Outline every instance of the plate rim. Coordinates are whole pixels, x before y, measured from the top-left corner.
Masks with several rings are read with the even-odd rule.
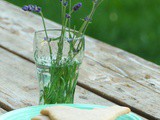
[[[22,108],[18,108],[20,109],[13,110],[4,114],[0,115],[0,120],[6,120],[6,116],[7,117],[15,113],[18,113],[20,111],[24,111],[28,109],[35,109],[37,107],[42,108],[42,109],[46,107],[55,106],[67,106],[79,108],[89,109],[98,108],[105,108],[109,106],[98,105],[92,104],[47,104],[45,105],[39,105],[33,106],[29,106]],[[128,115],[134,117],[135,117],[136,120],[142,120],[140,117],[132,112],[129,113],[124,115]]]

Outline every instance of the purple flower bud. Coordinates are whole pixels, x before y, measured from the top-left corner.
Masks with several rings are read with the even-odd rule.
[[[82,6],[82,3],[77,3],[79,4],[74,5],[73,10],[75,11],[79,10]]]
[[[38,7],[38,11],[36,12],[41,12],[41,7]]]
[[[26,5],[22,7],[22,10],[27,11],[28,11],[28,6]]]
[[[46,37],[44,37],[44,41],[47,41],[49,39]]]
[[[61,3],[63,0],[60,0]]]
[[[39,12],[37,13],[41,12],[41,7],[39,7],[36,5],[30,5],[26,6],[26,5],[21,8],[25,11],[26,11]]]
[[[34,11],[34,6],[32,5],[28,5],[28,11]]]
[[[44,36],[44,41],[49,41],[47,42],[51,41],[51,38],[47,37],[49,38],[45,37]]]
[[[93,20],[87,16],[87,17],[84,18],[84,21],[87,21],[91,22]]]
[[[68,5],[68,2],[64,2],[63,5],[66,6]]]
[[[71,17],[71,15],[70,14],[66,14],[66,18],[70,19]]]
[[[39,7],[35,6],[34,11],[35,12],[39,12],[37,13],[41,12],[41,7]]]

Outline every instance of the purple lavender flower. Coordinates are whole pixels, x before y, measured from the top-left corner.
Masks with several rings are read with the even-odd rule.
[[[35,12],[39,12],[37,13],[41,12],[41,7],[35,7],[34,13]]]
[[[71,17],[71,15],[70,14],[66,14],[66,18],[70,19]]]
[[[46,37],[44,37],[44,41],[47,41],[49,39]]]
[[[84,21],[87,21],[91,22],[93,20],[87,16],[87,17],[84,18]]]
[[[63,5],[66,6],[68,5],[68,2],[64,2]]]
[[[36,5],[27,5],[29,6],[26,5],[21,8],[25,11],[29,11],[36,12],[38,13],[41,12],[41,8]]]
[[[26,5],[22,7],[22,10],[27,11],[28,11],[28,6]]]
[[[32,5],[28,5],[28,11],[32,11],[33,13],[34,9],[34,6]]]
[[[77,3],[79,4],[74,5],[73,10],[75,11],[79,10],[82,6],[82,3]]]
[[[44,36],[44,41],[49,41],[47,42],[51,41],[51,38],[47,37],[49,38],[45,37]]]

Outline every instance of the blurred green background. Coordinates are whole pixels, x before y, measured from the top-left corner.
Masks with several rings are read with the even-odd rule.
[[[137,55],[145,59],[156,63],[160,65],[160,9],[160,0],[104,0],[103,4],[99,8],[96,13],[94,17],[93,22],[89,27],[86,33],[88,35],[115,46]],[[21,7],[26,4],[36,4],[42,7],[45,17],[54,21],[60,23],[60,5],[59,0],[6,0]],[[82,1],[83,3],[83,8],[75,13],[72,19],[73,24],[77,24],[77,28],[83,23],[80,19],[86,17],[89,12],[91,8],[91,0],[71,0],[75,3]]]

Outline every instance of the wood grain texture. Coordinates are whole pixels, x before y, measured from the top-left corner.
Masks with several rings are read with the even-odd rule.
[[[38,97],[38,89],[38,84],[35,78],[34,77],[35,68],[32,63],[13,55],[13,54],[0,48],[0,57],[1,62],[0,66],[4,69],[0,69],[1,73],[0,76],[2,76],[1,81],[0,79],[0,84],[5,84],[5,86],[1,86],[0,88],[1,92],[0,97],[1,104],[5,109],[10,110],[17,109],[23,107],[35,105],[37,105]],[[95,104],[111,106],[111,105],[115,105],[115,104],[100,97],[82,88],[77,86],[75,98],[76,103],[89,104]],[[6,112],[5,110],[1,109],[0,110],[0,114],[2,114]],[[145,118],[142,119],[146,120]]]
[[[160,80],[159,82],[160,75],[159,73],[160,67],[150,62],[144,60],[136,56],[119,49],[103,43],[93,39],[94,38],[86,37],[86,54],[84,62],[81,71],[80,79],[79,80],[79,84],[99,94],[108,99],[113,100],[118,103],[127,105],[154,119],[160,118],[160,113],[159,109],[160,101]],[[34,31],[37,30],[42,29],[41,22],[41,18],[35,15],[21,11],[20,8],[14,6],[7,3],[2,0],[0,3],[1,7],[0,8],[1,11],[5,11],[0,13],[0,45],[17,54],[22,56],[27,59],[33,61],[32,44],[33,36]],[[46,19],[48,28],[58,28],[59,25]]]
[[[160,93],[160,80],[159,82],[160,74],[160,67],[157,65],[147,61],[132,54],[130,54],[122,50],[103,43],[92,38],[88,37],[86,37],[86,46],[87,44],[86,51],[86,56],[107,68],[120,74],[125,77],[130,79],[156,92]],[[32,43],[33,39],[34,31],[38,30],[43,29],[41,22],[41,18],[38,16],[27,12],[23,12],[21,9],[7,3],[2,0],[1,2],[0,0],[1,6],[0,10],[5,12],[1,12],[0,18],[1,38],[4,38],[0,41],[0,45],[2,45],[13,51],[19,51],[18,53],[31,60],[33,60],[32,49]],[[48,20],[46,20],[48,28],[58,28],[61,27],[57,24]],[[26,50],[23,48],[25,47],[30,48]],[[3,39],[7,37],[7,41]],[[13,44],[17,46],[14,47]],[[16,17],[18,16],[22,16],[20,17]],[[15,16],[16,13],[17,16]]]
[[[39,96],[37,93],[39,93],[38,88],[38,82],[35,77],[36,73],[35,72],[35,68],[34,64],[27,61],[7,51],[0,48],[0,74],[1,78],[0,80],[0,84],[3,86],[0,86],[0,101],[1,101],[0,105],[7,110],[11,110],[16,109],[27,106],[37,105]],[[113,103],[102,98],[82,88],[77,86],[75,98],[75,103],[92,104],[106,105],[108,106],[113,105]]]
[[[10,111],[11,110],[20,108],[28,106],[37,105],[38,99],[38,83],[35,77],[35,66],[31,63],[7,51],[1,48],[0,49],[0,65],[1,67],[0,72],[0,76],[2,76],[0,80],[0,84],[5,84],[2,86],[0,86],[0,105],[4,108]],[[75,103],[90,104],[95,104],[109,106],[115,105],[115,104],[93,93],[78,86],[77,86],[76,90],[75,99]],[[0,109],[0,114],[5,114],[3,113],[7,112],[2,109]],[[142,117],[140,117],[144,120],[148,120]]]

